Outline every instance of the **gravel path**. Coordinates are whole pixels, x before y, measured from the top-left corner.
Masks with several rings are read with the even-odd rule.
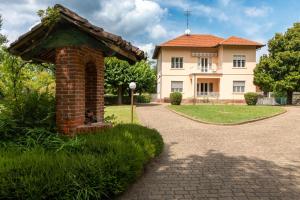
[[[300,107],[288,107],[288,112],[276,117],[244,125],[232,126],[223,126],[203,124],[182,117],[168,110],[162,105],[150,105],[137,107],[138,116],[141,122],[146,126],[157,129],[162,135],[165,143],[165,149],[161,156],[149,164],[144,174],[120,199],[237,199],[300,199]]]

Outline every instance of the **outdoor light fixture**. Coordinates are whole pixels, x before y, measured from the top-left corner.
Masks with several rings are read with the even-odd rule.
[[[131,123],[133,123],[133,107],[134,101],[133,103],[134,98],[133,100],[134,92],[135,88],[136,90],[136,83],[135,82],[131,82],[129,83],[129,87],[131,90]]]
[[[131,90],[135,90],[136,88],[136,83],[134,82],[130,82],[129,87]]]

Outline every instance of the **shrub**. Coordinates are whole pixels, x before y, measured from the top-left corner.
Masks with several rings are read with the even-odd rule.
[[[249,105],[256,105],[258,100],[258,94],[253,92],[247,92],[249,93],[245,93],[244,96],[245,100],[248,106]]]
[[[150,103],[151,101],[151,95],[146,93],[141,95],[136,96],[136,102],[139,103]]]
[[[0,199],[106,199],[110,199],[123,192],[143,171],[143,167],[152,158],[160,154],[163,148],[163,142],[161,137],[156,130],[150,129],[137,125],[127,124],[123,124],[96,134],[82,135],[72,139],[68,138],[61,138],[65,141],[54,149],[38,145],[30,147],[25,150],[14,146],[12,147],[0,148],[0,172],[1,176],[0,183]]]
[[[174,93],[170,93],[170,103],[173,105],[180,105],[182,100],[182,94],[179,92],[172,92]]]
[[[14,100],[7,99],[3,100],[3,105],[4,109],[0,113],[0,138],[4,139],[7,138],[19,137],[21,135],[25,135],[29,129],[34,128],[43,128],[49,131],[55,132],[55,98],[51,94],[45,93],[40,93],[36,91],[26,91],[18,96],[18,98]]]

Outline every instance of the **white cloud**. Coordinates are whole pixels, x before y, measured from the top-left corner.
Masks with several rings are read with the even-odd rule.
[[[167,32],[161,22],[168,10],[162,8],[159,3],[148,0],[109,0],[111,1],[103,0],[99,0],[96,2],[93,0],[88,0],[83,2],[77,1],[71,3],[66,0],[54,0],[58,3],[61,3],[73,10],[83,17],[87,18],[94,24],[104,28],[106,30],[122,36],[126,39],[132,40],[136,40],[136,38],[144,38],[159,39],[167,36]],[[27,32],[29,28],[39,20],[39,18],[36,13],[40,9],[44,9],[48,6],[53,6],[54,2],[50,0],[39,1],[35,0],[17,0],[13,1],[7,0],[1,0],[0,5],[0,14],[2,15],[3,21],[2,33],[8,36],[10,42],[14,41],[19,36],[23,33]]]
[[[164,1],[160,0],[152,0],[158,3],[163,6],[170,7],[174,7],[182,9],[183,11],[187,9],[190,9],[191,7],[190,3],[186,0],[162,0]]]
[[[108,1],[101,1],[101,9],[94,13],[94,21],[98,24],[103,24],[104,28],[109,31],[127,36],[135,36],[147,33],[154,34],[152,38],[156,38],[164,35],[165,31],[160,23],[161,19],[164,15],[166,11],[166,9],[161,8],[159,4],[155,2],[147,0],[126,0],[122,1],[116,0],[112,0]],[[155,30],[150,30],[150,28],[158,28]]]
[[[154,25],[153,27],[149,27],[148,31],[150,38],[155,39],[166,38],[168,35],[167,31],[162,25],[158,24]]]
[[[137,44],[137,46],[147,54],[148,58],[151,58],[152,57],[155,46],[153,43],[147,43],[145,44]]]
[[[18,4],[17,2],[12,4],[4,3],[0,4],[0,12],[2,16],[3,20],[3,26],[2,33],[6,35],[7,35],[9,42],[11,42],[15,40],[20,34],[25,33],[32,24],[35,24],[38,19],[39,21],[38,15],[37,17],[36,11],[43,8],[43,7],[35,5],[26,4],[24,1],[22,5]]]
[[[246,8],[244,12],[247,16],[252,17],[262,17],[268,15],[268,13],[272,11],[273,10],[269,7],[264,6],[262,7],[250,7]]]

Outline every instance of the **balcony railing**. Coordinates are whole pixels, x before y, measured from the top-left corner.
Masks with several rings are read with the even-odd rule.
[[[198,66],[193,66],[195,67],[191,67],[190,70],[191,73],[206,73],[211,74],[218,73],[222,73],[222,69],[220,67],[214,66],[211,68],[205,69]]]
[[[197,97],[207,97],[218,98],[219,96],[219,92],[197,92]]]

